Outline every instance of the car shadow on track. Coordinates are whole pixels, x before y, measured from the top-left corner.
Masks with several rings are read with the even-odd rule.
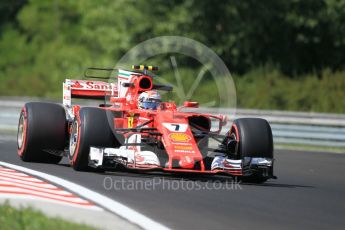
[[[122,176],[130,177],[138,179],[143,178],[151,179],[156,178],[163,178],[166,180],[172,180],[195,181],[201,182],[227,183],[232,183],[236,182],[242,185],[255,186],[269,187],[294,188],[314,188],[314,186],[306,185],[279,183],[273,182],[277,180],[274,180],[263,183],[253,183],[243,182],[235,178],[229,176],[217,175],[198,175],[182,174],[166,173],[148,172],[123,171],[119,172],[106,172],[103,174],[109,176],[124,177]]]
[[[161,179],[175,181],[188,181],[208,183],[221,183],[225,184],[238,183],[242,185],[249,186],[273,187],[282,188],[314,188],[314,186],[306,185],[293,184],[281,183],[276,183],[280,180],[270,180],[266,182],[262,183],[255,183],[243,182],[237,179],[230,176],[222,175],[206,175],[182,173],[172,173],[152,171],[139,171],[124,169],[116,171],[106,171],[104,172],[96,170],[92,170],[91,172],[102,176],[127,177],[138,179]],[[61,163],[58,165],[66,167],[71,167],[69,164]]]
[[[291,184],[279,183],[273,183],[269,181],[270,182],[265,182],[260,184],[256,183],[248,183],[246,182],[240,184],[244,185],[255,186],[269,187],[273,187],[288,188],[315,188],[314,186],[306,185]]]

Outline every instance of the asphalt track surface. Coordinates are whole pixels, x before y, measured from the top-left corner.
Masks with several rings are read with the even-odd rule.
[[[141,174],[130,172],[97,173],[77,172],[70,168],[65,160],[58,165],[53,165],[21,162],[16,152],[16,143],[12,141],[0,141],[0,161],[15,164],[57,176],[79,184],[116,200],[173,229],[314,229],[344,229],[345,223],[345,154],[322,153],[280,150],[275,151],[275,174],[279,176],[277,180],[271,180],[261,185],[245,184],[236,185],[230,178],[222,177],[214,177],[184,176],[153,174]]]

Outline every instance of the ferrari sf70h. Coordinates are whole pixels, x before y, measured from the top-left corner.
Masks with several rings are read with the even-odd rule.
[[[199,107],[197,102],[187,101],[178,107],[173,101],[163,102],[159,92],[174,90],[170,86],[155,83],[155,76],[151,71],[156,71],[157,67],[139,65],[133,66],[131,71],[119,69],[114,76],[108,77],[113,81],[87,80],[76,80],[66,79],[63,83],[63,103],[31,102],[25,104],[20,115],[17,140],[18,144],[18,154],[23,161],[33,162],[57,163],[64,157],[68,157],[71,166],[77,171],[100,170],[130,170],[145,171],[152,170],[178,173],[219,174],[224,174],[239,178],[243,180],[260,183],[274,177],[273,172],[273,144],[271,128],[266,120],[255,118],[243,118],[234,120],[229,128],[221,135],[222,130],[228,121],[226,115],[218,115],[196,112],[192,108]],[[106,103],[93,107],[82,106],[72,103],[72,98],[105,99]],[[94,70],[110,70],[104,69],[90,68]]]

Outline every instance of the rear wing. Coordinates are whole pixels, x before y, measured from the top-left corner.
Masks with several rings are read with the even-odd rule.
[[[132,69],[137,70],[143,70],[143,72],[133,71],[129,71],[121,69],[89,67],[84,73],[85,78],[109,80],[113,78],[118,80],[116,83],[112,83],[96,80],[78,80],[66,79],[63,83],[63,105],[69,109],[72,105],[71,98],[98,99],[102,99],[105,101],[106,97],[116,98],[125,98],[129,92],[130,88],[135,91],[134,94],[148,90],[155,89],[159,90],[172,91],[172,87],[167,85],[153,84],[152,79],[153,75],[147,71],[150,70],[158,70],[158,67],[139,65],[141,66],[133,66]],[[102,73],[105,72],[108,74],[101,76],[97,76],[97,73]],[[117,76],[111,77],[114,71],[117,71]]]
[[[76,80],[66,79],[63,83],[63,105],[67,107],[71,107],[71,98],[98,99],[102,99],[104,100],[106,96],[116,97],[118,93],[117,87],[117,83],[109,83],[101,81],[81,80]]]

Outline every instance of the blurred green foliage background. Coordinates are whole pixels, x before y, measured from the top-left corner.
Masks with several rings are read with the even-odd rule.
[[[157,36],[170,35],[184,36],[201,42],[215,51],[227,65],[234,77],[237,89],[238,107],[247,108],[294,110],[345,113],[345,0],[287,0],[283,1],[269,0],[231,0],[223,1],[201,0],[79,0],[2,0],[0,6],[0,95],[13,96],[35,96],[56,98],[61,96],[61,83],[67,77],[81,76],[85,68],[91,66],[112,67],[123,54],[138,43]],[[190,74],[196,67],[192,61],[186,60],[180,63],[182,74]],[[202,85],[203,92],[213,87]]]

